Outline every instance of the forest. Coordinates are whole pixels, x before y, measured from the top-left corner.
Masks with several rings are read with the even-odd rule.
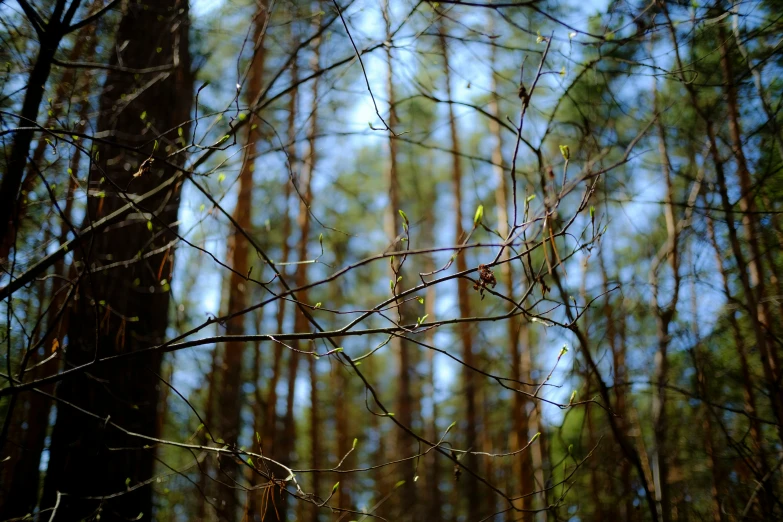
[[[0,0],[0,521],[399,522],[783,521],[783,0]]]

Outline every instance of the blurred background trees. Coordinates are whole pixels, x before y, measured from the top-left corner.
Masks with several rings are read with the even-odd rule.
[[[0,346],[0,520],[370,520],[774,520],[782,517],[783,409],[781,350],[783,138],[779,2],[491,2],[192,0],[1,1],[0,189]]]

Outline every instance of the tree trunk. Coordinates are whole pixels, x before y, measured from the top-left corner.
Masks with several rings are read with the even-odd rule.
[[[16,231],[19,225],[17,213],[19,209],[17,198],[22,182],[30,145],[33,138],[39,109],[55,55],[82,0],[72,0],[66,11],[66,0],[56,0],[51,17],[41,29],[38,54],[28,80],[19,123],[20,129],[15,133],[10,155],[0,187],[0,260],[6,258],[15,240]]]
[[[669,326],[675,314],[678,301],[680,279],[679,274],[678,231],[673,209],[674,189],[664,127],[660,117],[655,121],[658,132],[658,147],[663,175],[666,185],[664,212],[667,235],[666,240],[651,263],[649,280],[652,291],[651,307],[655,314],[656,326],[657,350],[654,360],[654,383],[652,402],[652,417],[654,437],[653,467],[657,507],[661,521],[666,522],[671,521],[672,512],[669,479],[668,428],[666,410],[666,386],[668,378],[668,350],[670,342]],[[668,262],[672,272],[673,288],[669,302],[665,304],[660,304],[658,268]],[[655,79],[653,85],[654,110],[657,115],[660,109],[659,96]]]
[[[10,460],[0,465],[4,487],[0,493],[0,519],[19,517],[32,511],[38,501],[40,474],[39,466],[49,424],[51,401],[46,395],[35,393],[24,394],[25,404],[13,411],[12,426],[17,427],[27,426],[19,440],[13,442],[19,449],[10,456]],[[68,312],[62,308],[67,305],[64,281],[67,276],[64,259],[60,259],[53,267],[53,273],[60,277],[53,278],[51,286],[51,302],[47,313],[46,324],[47,333],[41,349],[45,358],[55,346],[55,341],[62,346],[63,333],[67,330]],[[78,176],[81,153],[79,149],[74,149],[68,166],[72,173],[68,180],[58,243],[63,245],[67,240],[72,212],[74,195],[76,184],[74,180]],[[58,359],[43,366],[37,367],[29,372],[32,379],[40,378],[58,364]],[[86,119],[90,109],[88,101],[84,100],[80,112],[80,119]],[[40,362],[41,356],[35,352],[29,359],[28,368]],[[42,386],[41,390],[49,394],[53,393],[54,385]],[[16,395],[12,401],[21,397]]]
[[[233,216],[238,228],[229,239],[226,258],[231,257],[233,270],[230,274],[228,309],[227,314],[234,314],[248,307],[249,282],[247,278],[250,269],[248,242],[241,231],[250,232],[252,224],[252,195],[254,183],[253,178],[259,146],[262,139],[261,130],[263,123],[256,114],[250,113],[247,137],[247,144],[239,177],[239,190]],[[221,388],[218,398],[220,436],[226,444],[237,447],[241,426],[241,412],[243,401],[241,390],[243,383],[242,369],[244,364],[245,345],[242,341],[225,342]],[[246,99],[250,101],[257,98],[263,86],[265,57],[264,40],[268,16],[266,2],[257,3],[257,11],[254,17],[253,56],[248,69]],[[223,485],[218,492],[218,505],[228,522],[236,520],[240,503],[237,498],[238,488]],[[219,458],[220,473],[217,478],[231,485],[240,479],[239,464],[235,458]],[[245,333],[246,316],[242,314],[226,321],[226,335],[241,335]]]
[[[501,128],[497,120],[490,118],[489,127],[495,139],[492,155],[492,161],[497,185],[495,191],[495,202],[498,225],[497,231],[504,242],[509,237],[508,192],[502,153],[502,141]],[[532,448],[515,457],[512,474],[519,480],[517,494],[525,496],[516,504],[524,511],[521,516],[524,522],[532,522],[534,518],[533,503],[535,496],[530,495],[536,488],[534,481],[534,469],[532,465]],[[523,376],[523,357],[520,350],[520,330],[528,328],[518,318],[513,317],[506,320],[506,334],[511,370],[511,378],[515,381],[514,386],[520,387],[519,381],[529,382],[529,373]],[[512,452],[527,444],[530,435],[529,418],[525,396],[521,393],[515,393],[513,400],[512,428],[509,439],[509,447]],[[512,265],[508,260],[510,256],[510,248],[504,248],[499,261],[503,263],[500,269],[507,297],[516,302],[514,294],[514,275]],[[497,81],[493,71],[492,78],[492,97],[489,105],[491,114],[500,119]],[[518,513],[510,510],[507,514],[507,520],[517,519]],[[529,352],[525,355],[530,359],[530,344],[526,343],[523,348]],[[492,61],[494,71],[495,57],[495,49],[493,46]]]
[[[297,259],[300,263],[296,267],[295,287],[304,286],[309,282],[306,269],[308,265],[300,262],[308,260],[308,246],[311,224],[311,209],[313,200],[312,183],[318,158],[316,143],[319,127],[319,89],[320,83],[317,78],[312,81],[310,121],[307,135],[308,151],[304,160],[298,186],[298,193],[300,197],[297,224],[301,234],[298,246]],[[322,460],[320,414],[318,387],[318,375],[315,356],[308,356],[310,385],[310,468],[320,469]],[[314,48],[311,60],[311,70],[318,70],[320,62],[320,49],[322,40],[319,36],[313,43]],[[304,332],[311,326],[308,320],[299,310],[295,317],[295,331]],[[313,522],[317,522],[320,515],[318,507],[308,503],[307,519]],[[312,493],[319,495],[321,487],[321,473],[312,473]],[[296,294],[297,302],[308,304],[308,291],[303,291]],[[308,351],[315,350],[316,344],[295,343],[295,347]],[[299,354],[291,353],[292,361],[299,358]],[[289,392],[293,393],[293,387],[289,384]],[[289,421],[294,422],[293,416]]]
[[[463,372],[463,378],[465,409],[465,446],[478,452],[476,399],[477,395],[477,385],[475,381],[474,370],[470,367],[475,367],[472,335],[470,323],[460,322],[458,328],[463,360],[466,366]],[[462,191],[462,171],[460,159],[461,149],[458,130],[453,108],[453,104],[449,103],[449,124],[452,154],[452,186],[455,198],[454,207],[454,224],[455,242],[460,244],[464,235],[461,218],[463,202]],[[466,502],[468,506],[468,520],[477,520],[481,518],[482,504],[478,481],[473,476],[467,476],[462,480]],[[470,297],[467,278],[458,278],[457,283],[457,296],[460,318],[471,317]],[[441,27],[439,31],[446,88],[447,100],[452,101],[451,83],[451,73],[448,50],[444,34]],[[460,272],[467,271],[466,252],[458,252],[456,258],[456,271]],[[475,468],[476,459],[468,454],[464,456],[464,463],[471,468]],[[518,356],[513,365],[518,367]]]
[[[62,519],[77,520],[99,511],[103,520],[152,519],[152,489],[143,483],[153,475],[154,452],[148,441],[122,434],[114,425],[145,436],[156,437],[158,388],[153,372],[160,372],[161,354],[153,352],[114,364],[102,364],[60,383],[57,420],[52,436],[49,465],[44,488],[43,507],[52,508],[59,493],[63,493],[57,513]],[[177,174],[175,168],[157,163],[139,177],[132,176],[153,152],[152,138],[159,140],[159,155],[179,148],[176,126],[183,130],[183,139],[187,140],[193,87],[188,46],[188,3],[180,0],[161,0],[154,9],[145,10],[135,3],[129,3],[117,30],[117,46],[124,45],[122,62],[126,67],[141,68],[178,62],[176,69],[158,74],[154,83],[145,75],[138,78],[115,70],[108,71],[101,101],[97,129],[108,133],[107,143],[98,145],[98,168],[90,174],[92,193],[85,225],[126,204],[120,190],[132,194],[144,193]],[[145,201],[142,211],[151,216],[130,212],[122,228],[96,237],[76,253],[80,270],[90,270],[81,282],[77,301],[72,305],[66,356],[66,366],[84,365],[95,358],[144,349],[161,343],[165,338],[173,257],[168,251],[140,258],[138,254],[163,248],[174,239],[179,201],[179,184],[173,184],[169,190]],[[110,144],[121,138],[130,145],[141,145],[141,156]],[[148,83],[147,87],[128,102],[121,97]],[[125,261],[124,266],[98,270],[102,264]],[[122,494],[102,501],[83,497]],[[68,402],[99,417],[90,417],[70,406]],[[110,62],[116,66],[119,62],[116,52]],[[173,160],[181,163],[183,158],[176,155]]]
[[[389,166],[386,172],[386,185],[388,192],[388,203],[385,209],[384,220],[384,232],[392,244],[392,251],[404,250],[408,247],[407,243],[397,240],[399,234],[403,233],[401,217],[398,212],[402,209],[400,195],[400,182],[398,142],[394,134],[399,122],[397,112],[393,58],[390,46],[386,46],[387,73],[386,78],[386,88],[389,101],[388,129]],[[395,416],[401,424],[410,427],[412,423],[412,408],[411,377],[412,367],[411,352],[414,346],[395,336],[390,341],[391,352],[398,355],[398,381],[396,385]],[[394,495],[393,500],[387,508],[386,513],[391,513],[393,518],[400,520],[418,520],[417,492],[414,479],[413,467],[410,462],[404,462],[392,468],[395,474],[395,483],[401,480],[406,481]],[[409,435],[398,428],[392,455],[388,455],[391,460],[412,456],[417,448]],[[401,258],[397,255],[391,263],[392,292],[396,295],[404,281]],[[387,39],[391,39],[391,24],[390,1],[385,0],[383,10]],[[401,301],[395,301],[397,323],[405,323],[406,310]],[[388,484],[383,484],[379,492],[382,497],[391,492]]]

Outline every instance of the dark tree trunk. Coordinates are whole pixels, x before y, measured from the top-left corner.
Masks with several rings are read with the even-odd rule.
[[[50,509],[62,493],[56,515],[64,520],[78,520],[99,512],[102,520],[152,519],[152,489],[144,483],[152,476],[155,453],[151,441],[125,434],[115,426],[143,436],[155,437],[159,385],[153,372],[160,373],[161,354],[151,353],[110,364],[99,364],[87,372],[61,382],[57,390],[57,421],[53,432],[42,506]],[[181,147],[189,135],[188,119],[192,102],[193,83],[188,49],[188,4],[182,0],[162,0],[153,7],[129,1],[116,33],[124,67],[141,68],[175,63],[175,68],[152,75],[137,76],[116,70],[108,71],[100,102],[99,131],[105,132],[109,143],[98,145],[99,160],[90,175],[90,196],[85,226],[124,205],[128,195],[145,193],[176,175],[176,169],[162,160]],[[83,278],[70,314],[66,366],[89,364],[94,358],[142,350],[165,339],[173,254],[167,246],[175,237],[180,183],[174,183],[127,216],[117,228],[95,238],[76,252],[78,270],[90,270]],[[153,140],[158,140],[157,159],[148,169],[137,170],[153,152]],[[110,142],[140,147],[140,153],[132,152]],[[168,160],[182,164],[182,155],[174,155]],[[117,66],[121,62],[115,53],[110,62]],[[176,126],[181,125],[183,138],[179,138]]]
[[[32,70],[28,79],[25,96],[19,120],[20,130],[15,133],[10,156],[0,186],[0,259],[6,258],[14,241],[18,225],[17,215],[18,209],[17,198],[22,182],[30,146],[35,132],[35,125],[46,84],[50,74],[55,54],[81,1],[73,0],[66,11],[66,0],[57,0],[52,11],[52,15],[39,34],[39,50]]]

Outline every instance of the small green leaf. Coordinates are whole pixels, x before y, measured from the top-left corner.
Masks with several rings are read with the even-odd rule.
[[[576,390],[574,390],[571,395],[569,402],[569,405],[573,403],[576,397]]]
[[[406,483],[406,481],[404,480],[400,480],[394,485],[394,489],[396,489],[400,487]]]
[[[570,158],[570,150],[568,145],[560,145],[559,147],[561,154],[567,162]]]
[[[183,129],[182,127],[178,127],[177,132],[178,130],[178,136],[181,137],[183,136]]]
[[[564,345],[561,350],[559,356],[560,358],[568,352],[568,350],[567,346]]]
[[[419,303],[423,305],[424,303],[424,298],[419,296],[416,297],[416,298]]]
[[[131,481],[130,477],[127,477],[125,481],[126,488],[127,487],[129,486]]]
[[[615,33],[610,31],[605,34],[605,40],[607,41],[611,41],[615,39]]]
[[[387,416],[392,417],[396,415],[392,412],[388,412],[390,413],[387,413]]]
[[[561,69],[560,74],[561,78],[562,77],[566,76],[566,69],[564,65]]]
[[[202,212],[205,210],[205,204],[202,203],[199,208],[199,211]]]
[[[140,114],[140,118],[142,121],[146,119],[147,113],[148,112],[144,111]]]
[[[484,211],[484,206],[480,204],[477,208],[474,215],[474,226],[477,226],[481,221],[483,217]]]
[[[536,195],[534,194],[532,194],[526,198],[526,203],[529,203],[536,198]]]
[[[576,37],[577,33],[575,32],[570,32],[568,36],[570,40],[571,39],[573,38]]]
[[[322,305],[322,303],[321,302],[317,302],[314,307],[315,308],[317,309],[321,307]]]
[[[595,207],[594,206],[590,206],[589,212],[591,220],[594,219],[595,209]]]
[[[248,457],[247,463],[251,466],[253,466],[253,464],[252,457]]]
[[[534,442],[540,437],[541,433],[542,432],[538,432],[530,439],[529,444],[535,443]]]
[[[149,231],[152,231],[153,229],[153,225],[151,221],[147,221],[147,227]]]
[[[404,211],[400,209],[401,210],[398,210],[399,215],[401,216],[405,224],[408,224],[409,222],[409,221]]]
[[[337,490],[339,486],[339,481],[336,483],[335,483],[332,489],[332,494],[334,494]]]
[[[358,442],[358,438],[354,438],[353,442],[352,449],[355,449]]]
[[[220,173],[218,176],[218,182],[221,183],[225,180],[225,176],[226,177],[224,173]]]

